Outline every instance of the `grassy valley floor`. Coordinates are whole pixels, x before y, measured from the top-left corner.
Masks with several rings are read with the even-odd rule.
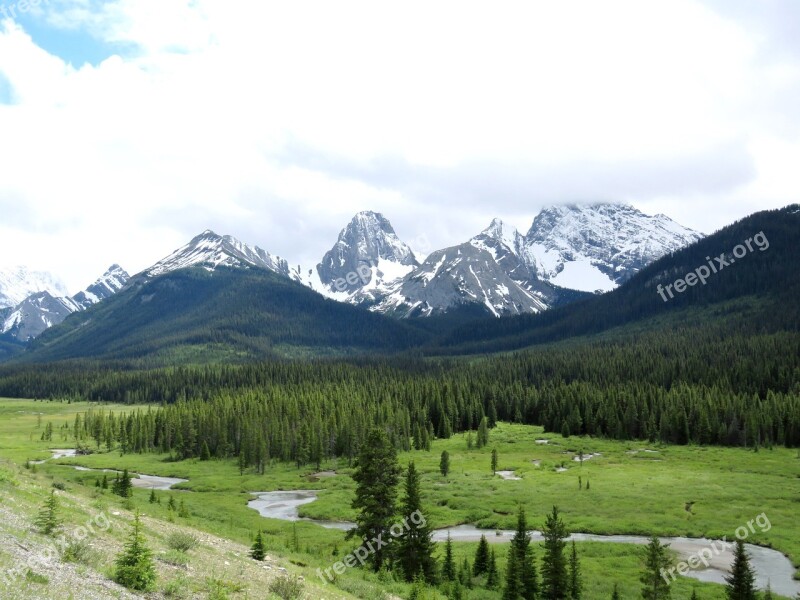
[[[575,532],[721,538],[733,539],[735,530],[762,513],[770,519],[770,531],[750,533],[747,542],[776,548],[800,564],[800,455],[784,448],[753,450],[689,446],[663,446],[544,434],[541,428],[503,423],[491,431],[488,447],[468,450],[465,435],[434,442],[431,452],[415,451],[399,455],[403,466],[413,459],[422,475],[423,500],[428,521],[436,528],[470,522],[489,529],[513,529],[518,504],[525,506],[531,528],[541,529],[545,513],[557,504],[569,529]],[[245,590],[224,592],[231,598],[253,597],[252,590],[261,593],[266,583],[256,577],[273,574],[245,556],[256,531],[265,531],[268,552],[276,563],[306,578],[309,598],[338,597],[380,598],[382,593],[408,597],[411,586],[353,568],[333,584],[323,584],[315,570],[329,567],[356,546],[341,533],[302,521],[295,524],[263,518],[246,506],[254,491],[320,489],[319,500],[301,507],[301,516],[329,520],[352,520],[353,483],[345,460],[319,465],[338,473],[332,477],[313,477],[316,467],[273,462],[263,476],[247,471],[241,476],[235,460],[177,461],[160,454],[123,455],[94,447],[91,455],[44,462],[35,473],[21,467],[28,461],[51,457],[49,449],[75,447],[71,436],[61,434],[63,424],[72,424],[76,413],[101,406],[95,404],[1,400],[0,405],[0,457],[4,458],[1,508],[18,516],[18,524],[2,534],[25,544],[40,537],[27,524],[54,481],[67,487],[66,500],[86,512],[95,507],[118,512],[124,523],[133,507],[143,511],[154,547],[162,551],[164,532],[171,527],[187,527],[203,532],[202,552],[177,573],[161,564],[160,592],[171,578],[195,574],[196,597],[210,597],[208,577],[242,584]],[[609,598],[615,582],[619,584],[622,598],[640,598],[641,546],[623,544],[583,542],[579,543],[587,599]],[[138,488],[130,501],[96,489],[97,473],[76,470],[65,465],[115,469],[188,479],[174,491],[156,491],[161,503],[150,504],[148,490]],[[672,586],[673,600],[688,599],[695,588],[700,599],[724,599],[724,587],[680,577]],[[104,555],[110,556],[94,570],[98,586],[112,585],[106,577],[114,547],[122,540],[117,533]],[[512,471],[519,480],[507,480],[491,474],[490,457],[493,447],[499,452],[499,470]],[[476,543],[455,543],[457,561],[474,555]],[[18,597],[69,597],[40,595],[52,585],[55,591],[59,579],[53,575],[48,585],[23,582],[41,594]],[[185,505],[188,515],[180,518],[166,508],[170,495]],[[451,473],[444,479],[438,469],[441,450],[450,452]],[[500,593],[478,588],[468,592],[466,598],[500,599]],[[39,439],[49,421],[54,431],[51,442]],[[496,546],[501,574],[504,568],[505,546]],[[104,411],[127,412],[133,407],[104,405]],[[4,549],[0,567],[16,558]],[[10,508],[12,498],[23,508]],[[540,544],[534,544],[536,555],[541,556]]]

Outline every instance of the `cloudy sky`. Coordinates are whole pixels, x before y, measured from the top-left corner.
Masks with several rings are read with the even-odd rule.
[[[22,264],[58,273],[77,292],[115,261],[132,272],[145,268],[206,228],[233,235],[305,265],[317,262],[355,211],[370,209],[385,213],[404,240],[422,252],[465,241],[498,216],[525,231],[541,206],[554,203],[604,200],[628,202],[649,213],[663,212],[683,224],[708,233],[751,212],[800,201],[800,2],[789,0],[498,2],[270,2],[259,0],[0,0],[0,265]]]

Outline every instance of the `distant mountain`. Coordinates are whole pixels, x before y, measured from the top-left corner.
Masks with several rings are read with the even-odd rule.
[[[32,295],[41,292],[48,292],[54,296],[68,296],[65,284],[49,272],[33,271],[23,266],[6,269],[0,269],[0,309],[16,306]]]
[[[383,297],[397,281],[413,271],[419,264],[410,247],[397,236],[390,222],[380,213],[366,211],[356,214],[339,235],[337,242],[325,255],[315,269],[324,294],[335,299],[355,304],[371,303]],[[317,289],[314,285],[310,284],[313,289]]]
[[[114,264],[99,278],[85,290],[80,292],[71,298],[84,309],[105,299],[113,295],[122,289],[130,279],[130,275],[118,265]]]
[[[490,252],[468,243],[458,246],[436,251],[429,255],[425,262],[402,280],[399,285],[370,309],[374,311],[404,317],[427,317],[444,313],[454,308],[477,304],[493,317],[545,310],[547,306],[541,298],[518,285],[498,264]]]
[[[188,243],[136,276],[137,279],[143,277],[152,278],[190,267],[201,267],[212,272],[218,267],[248,268],[253,267],[262,268],[289,277],[290,270],[286,260],[270,254],[258,247],[248,245],[229,235],[220,236],[209,229],[194,238]]]
[[[615,328],[635,325],[640,329],[679,314],[681,324],[687,317],[687,311],[707,311],[697,318],[707,324],[725,318],[737,320],[737,327],[761,332],[785,330],[800,331],[800,272],[797,268],[797,249],[800,244],[800,205],[792,205],[783,209],[756,213],[688,246],[663,257],[642,269],[613,291],[539,314],[471,323],[468,327],[457,327],[442,337],[427,351],[432,354],[483,353],[505,351],[587,335],[597,334]]]
[[[66,317],[74,312],[82,310],[81,306],[68,297],[55,297],[46,291],[33,294],[15,307],[4,319],[0,328],[0,333],[5,334],[20,341],[27,341],[36,337],[49,328],[63,321]]]
[[[547,207],[538,214],[527,234],[518,242],[517,251],[520,258],[530,270],[531,276],[567,288],[588,291],[609,291],[625,281],[653,261],[701,239],[701,234],[678,224],[664,215],[648,216],[628,204],[598,203],[585,205],[570,204]]]
[[[34,293],[15,306],[0,313],[0,334],[8,340],[26,342],[36,337],[49,328],[62,322],[68,315],[85,309],[109,297],[119,291],[129,281],[129,275],[120,266],[115,264],[85,290],[72,297],[56,295],[48,291]]]

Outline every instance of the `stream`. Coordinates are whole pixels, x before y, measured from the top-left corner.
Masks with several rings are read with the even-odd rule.
[[[174,485],[187,482],[187,479],[168,477],[131,473],[131,482],[133,486],[139,488],[154,489],[160,491],[171,490]],[[31,464],[42,464],[47,461],[63,458],[70,458],[78,456],[76,449],[52,449],[53,456],[49,459],[34,461],[30,461]],[[114,469],[94,469],[86,467],[74,465],[58,465],[72,468],[76,470],[84,472],[111,473],[116,474],[122,472]]]
[[[326,528],[346,531],[354,527],[354,523],[317,520],[299,517],[299,507],[317,500],[318,490],[298,490],[293,491],[251,492],[256,497],[247,504],[264,517],[287,521],[304,521],[314,523]],[[790,597],[800,593],[800,582],[793,579],[794,569],[790,560],[777,550],[746,544],[746,548],[750,556],[750,562],[756,574],[757,587],[764,589],[769,581],[774,593]],[[472,525],[459,525],[435,530],[431,539],[437,542],[447,541],[448,533],[453,541],[477,542],[483,534],[490,543],[509,543],[515,532],[511,530],[492,530],[480,529]],[[725,550],[711,559],[709,568],[689,571],[688,576],[700,581],[724,584],[732,562],[732,550]],[[691,556],[711,547],[713,540],[702,538],[662,537],[660,542],[669,544],[682,560],[686,560]],[[606,542],[645,545],[650,542],[646,536],[623,535],[606,535],[574,533],[567,539],[578,541]],[[531,531],[531,538],[535,543],[544,540],[540,531]]]

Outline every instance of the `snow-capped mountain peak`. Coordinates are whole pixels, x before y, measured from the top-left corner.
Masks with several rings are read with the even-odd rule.
[[[550,205],[538,214],[523,241],[519,252],[522,260],[537,278],[563,287],[585,291],[609,291],[624,282],[646,265],[666,254],[699,240],[702,234],[682,226],[663,215],[650,216],[627,204],[606,203]]]
[[[24,266],[19,266],[0,270],[0,309],[16,306],[30,296],[40,292],[48,292],[55,296],[66,296],[68,292],[63,282],[51,273],[31,270]]]
[[[254,267],[267,269],[285,275],[289,274],[288,264],[284,259],[270,254],[258,247],[248,245],[229,235],[221,236],[210,230],[206,230],[200,234],[194,237],[191,241],[143,272],[146,277],[155,277],[181,269],[199,266],[211,271],[220,266],[244,268]]]
[[[517,229],[512,226],[508,225],[498,218],[494,218],[488,227],[481,232],[478,237],[482,236],[493,239],[504,244],[512,251],[516,251],[521,236]]]
[[[376,292],[408,274],[419,264],[410,247],[397,236],[390,222],[382,214],[371,211],[364,211],[356,214],[340,233],[336,243],[331,250],[327,252],[317,267],[317,274],[320,281],[329,293],[345,299],[356,294],[358,302],[374,298]],[[359,292],[363,292],[369,297],[362,297]]]
[[[73,300],[84,309],[105,299],[113,295],[123,288],[130,278],[129,274],[117,264],[114,264],[98,279],[84,290],[73,296]]]

